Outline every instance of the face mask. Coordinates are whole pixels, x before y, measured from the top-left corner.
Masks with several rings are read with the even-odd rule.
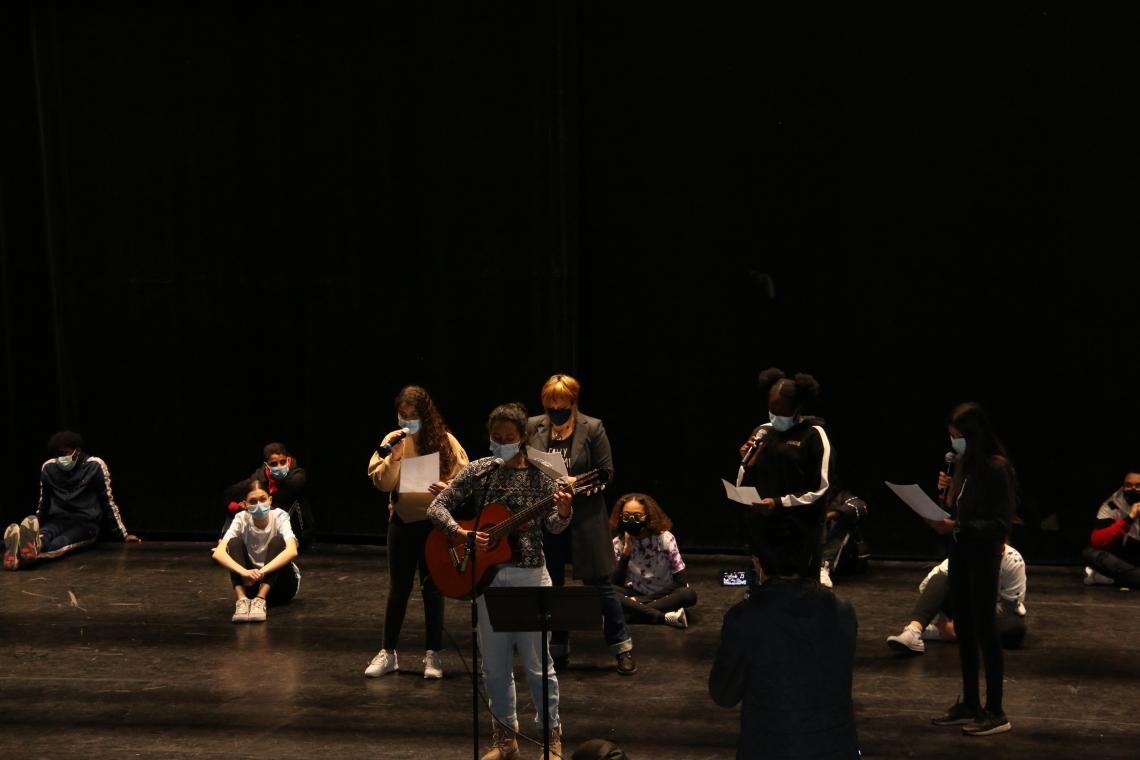
[[[1127,504],[1134,505],[1140,501],[1140,491],[1134,490],[1126,490],[1121,493],[1123,493],[1123,497]]]
[[[490,449],[493,455],[501,459],[505,462],[513,458],[519,453],[521,443],[501,444],[491,440],[490,445]]]
[[[795,416],[778,416],[770,412],[769,415],[770,421],[774,429],[779,432],[784,432],[794,426],[795,422]]]
[[[951,448],[957,455],[962,456],[966,450],[966,438],[955,438],[951,437]]]
[[[288,464],[276,467],[270,467],[269,472],[274,480],[280,481],[286,478],[290,471]]]
[[[65,471],[69,471],[74,468],[77,462],[77,458],[70,455],[58,457],[56,462],[59,467]]]
[[[568,422],[572,414],[572,408],[558,409],[546,408],[547,415],[552,423],[556,426],[562,426]]]
[[[271,504],[268,502],[264,502],[256,505],[249,505],[247,511],[255,518],[263,518],[267,516],[271,508]]]
[[[413,419],[407,420],[398,418],[398,424],[400,428],[407,428],[409,431],[409,435],[415,435],[421,430],[421,419]]]
[[[623,530],[633,536],[638,536],[645,528],[645,522],[641,520],[622,518],[620,523]]]

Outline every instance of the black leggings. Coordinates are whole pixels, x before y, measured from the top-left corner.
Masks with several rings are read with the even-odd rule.
[[[437,651],[442,650],[442,634],[444,615],[444,600],[431,579],[424,555],[425,543],[433,527],[430,519],[406,523],[394,513],[388,526],[387,541],[389,576],[389,591],[386,605],[382,649],[396,650],[411,593],[417,568],[419,572],[421,594],[423,599],[426,634],[426,649]]]
[[[950,580],[947,574],[939,572],[932,576],[919,596],[911,615],[910,619],[918,622],[924,627],[930,624],[938,614],[942,613],[947,620],[954,620]],[[1025,618],[1012,612],[1005,612],[996,616],[996,624],[1002,647],[1006,649],[1014,649],[1019,648],[1024,639],[1027,628]]]
[[[1136,566],[1140,558],[1137,552],[1127,553],[1118,549],[1116,553],[1105,550],[1099,550],[1088,546],[1083,552],[1082,556],[1086,564],[1092,566],[1094,570],[1106,576],[1111,578],[1119,584],[1133,587],[1140,586],[1140,567]]]
[[[230,572],[231,582],[234,587],[243,586],[248,597],[256,596],[261,585],[269,585],[270,589],[266,599],[267,603],[271,605],[285,604],[294,597],[298,589],[298,582],[290,562],[283,567],[264,576],[259,583],[245,586],[246,579],[234,572]],[[256,567],[248,553],[243,540],[235,535],[227,544],[227,554],[246,569],[252,569]],[[286,549],[285,540],[278,534],[269,541],[266,554],[267,563]]]
[[[666,613],[685,607],[691,607],[697,604],[697,594],[690,586],[684,586],[662,594],[637,596],[635,601],[627,596],[632,590],[615,584],[611,586],[621,603],[627,623],[634,624],[664,624]]]
[[[951,601],[955,615],[955,630],[958,641],[962,676],[962,702],[971,707],[979,707],[978,651],[980,646],[985,667],[986,689],[986,709],[995,713],[1002,713],[1004,661],[996,620],[997,587],[1001,560],[1002,541],[972,541],[959,539],[951,548],[949,563]]]

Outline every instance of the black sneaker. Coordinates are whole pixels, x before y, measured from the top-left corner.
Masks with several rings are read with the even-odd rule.
[[[1003,712],[993,713],[983,709],[978,718],[969,724],[962,727],[963,734],[970,736],[987,736],[1011,731],[1011,724]]]
[[[637,672],[637,667],[633,657],[632,650],[628,650],[617,655],[617,673],[624,675],[632,675]]]
[[[945,715],[932,719],[933,724],[939,726],[966,725],[980,719],[984,713],[980,707],[974,707],[966,705],[958,700],[950,707]]]

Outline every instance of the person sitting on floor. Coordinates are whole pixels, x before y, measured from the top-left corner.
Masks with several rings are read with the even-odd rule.
[[[1091,545],[1085,549],[1082,556],[1087,565],[1085,569],[1085,585],[1117,584],[1135,587],[1140,585],[1140,524],[1137,520],[1140,515],[1140,471],[1129,471],[1125,476],[1122,486],[1101,504],[1097,514],[1097,524],[1091,534]]]
[[[619,498],[613,508],[610,518],[613,546],[618,566],[612,577],[628,623],[665,624],[684,629],[688,625],[685,608],[697,605],[697,593],[687,584],[685,565],[670,529],[672,522],[652,497],[639,493],[630,493]]]
[[[233,516],[243,511],[241,504],[244,495],[242,491],[251,479],[256,479],[266,484],[275,505],[288,514],[294,533],[298,539],[298,551],[305,551],[311,548],[315,535],[315,520],[306,493],[307,478],[306,471],[288,451],[284,443],[272,442],[263,447],[263,465],[249,477],[226,489],[223,500],[226,504],[229,515],[222,529],[222,535],[227,531]]]
[[[299,590],[300,572],[293,561],[297,556],[297,541],[287,513],[273,506],[271,496],[261,482],[255,479],[248,482],[241,512],[236,515],[213,553],[214,560],[230,571],[230,577],[236,596],[235,611],[231,621],[238,623],[266,621],[266,604],[278,605],[288,603]]]
[[[920,594],[908,624],[899,635],[887,637],[888,646],[894,650],[905,653],[921,654],[925,652],[925,640],[956,641],[950,592],[949,563],[948,558],[931,570],[919,586]],[[1027,585],[1025,563],[1019,552],[1008,545],[1004,545],[998,583],[997,626],[1003,649],[1015,649],[1020,647],[1026,634],[1026,610],[1024,602]]]
[[[86,454],[82,437],[73,431],[60,431],[51,436],[46,446],[56,455],[41,466],[39,500],[36,513],[8,526],[5,530],[3,564],[5,569],[15,570],[41,559],[54,559],[96,543],[102,535],[112,535],[124,542],[139,542],[139,538],[127,531],[112,493],[110,472],[104,459]]]
[[[820,576],[820,584],[826,588],[833,588],[832,576],[838,574],[855,574],[865,571],[868,561],[868,553],[859,525],[868,512],[867,502],[845,489],[835,489],[828,492],[826,507]]]

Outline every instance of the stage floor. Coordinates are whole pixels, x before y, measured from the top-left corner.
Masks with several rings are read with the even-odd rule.
[[[385,552],[380,547],[323,545],[301,558],[302,591],[288,607],[271,608],[267,624],[234,625],[229,620],[233,605],[226,573],[210,561],[205,543],[146,542],[138,545],[111,544],[24,572],[0,572],[0,749],[4,757],[139,757],[312,758],[320,755],[389,758],[471,758],[471,698],[463,663],[449,643],[443,681],[422,680],[423,617],[418,595],[413,597],[401,642],[400,674],[365,680],[362,671],[378,649],[386,588]],[[898,657],[885,648],[884,638],[900,630],[926,568],[918,563],[882,562],[861,578],[837,581],[835,593],[855,606],[860,623],[854,691],[859,736],[866,756],[888,758],[1032,757],[1045,758],[1134,758],[1140,756],[1140,615],[1138,594],[1104,587],[1085,588],[1078,568],[1030,567],[1026,649],[1007,653],[1005,703],[1014,731],[990,738],[964,738],[957,729],[932,727],[928,721],[954,700],[959,684],[956,646],[933,642],[922,657]],[[740,711],[719,709],[707,695],[707,679],[723,614],[742,592],[719,586],[719,571],[744,567],[742,557],[690,556],[688,573],[701,598],[686,630],[643,625],[632,628],[640,672],[628,678],[617,675],[600,636],[575,634],[571,666],[559,675],[567,750],[592,737],[620,742],[634,760],[733,758]],[[448,601],[446,627],[466,656],[471,651],[467,604]],[[518,702],[524,729],[534,713],[521,676]],[[527,747],[523,757],[538,758],[542,751]]]

